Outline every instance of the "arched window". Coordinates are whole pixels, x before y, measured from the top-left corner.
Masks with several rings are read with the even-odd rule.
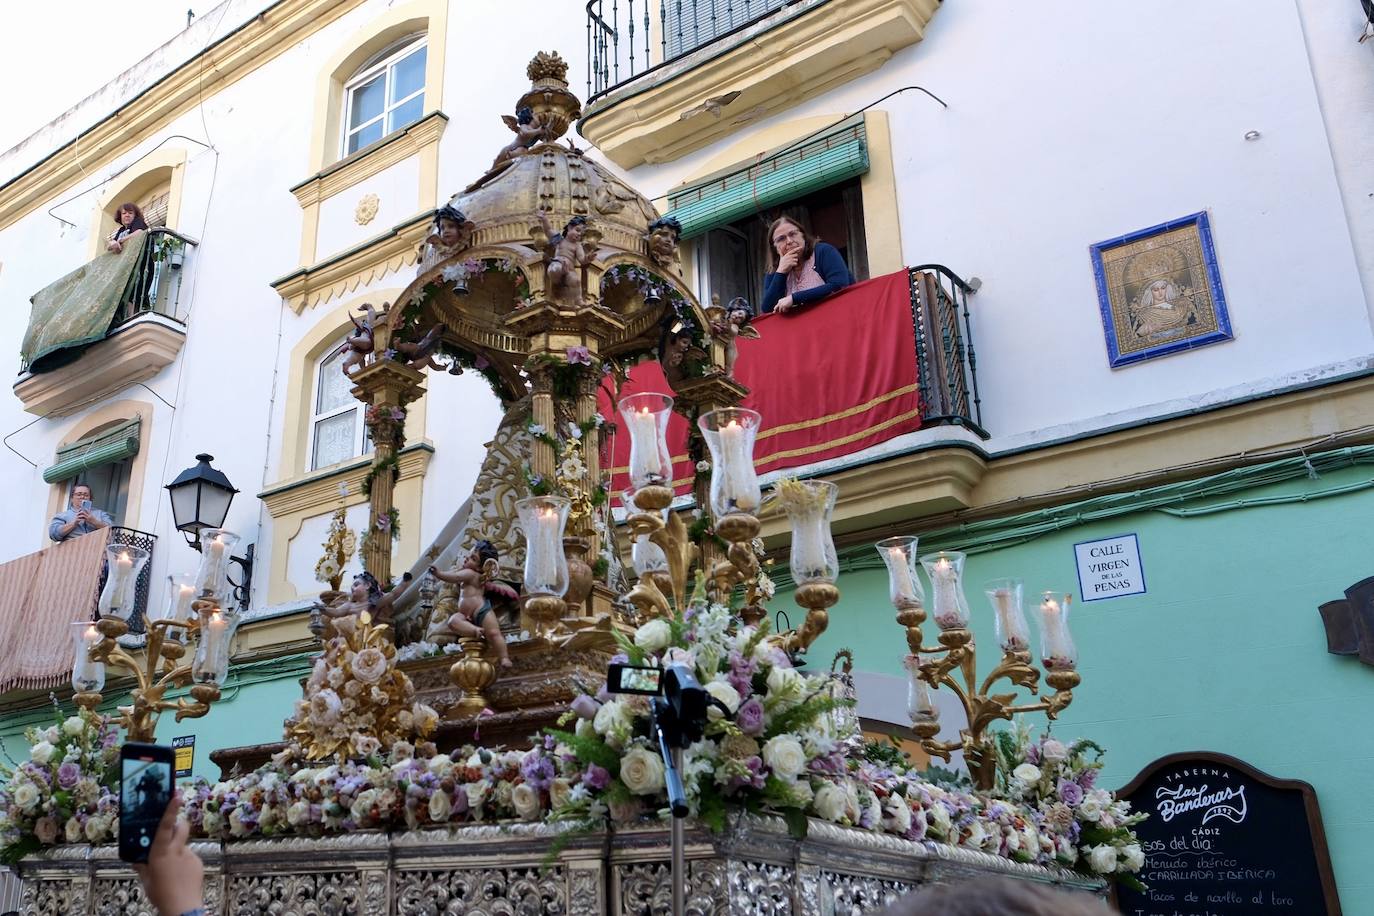
[[[345,83],[342,154],[346,156],[418,120],[424,111],[426,63],[426,36],[412,36],[376,55]]]
[[[317,365],[310,433],[310,466],[312,470],[339,463],[369,452],[371,448],[363,421],[363,406],[351,393],[353,384],[341,367],[347,352],[341,344],[328,352]]]

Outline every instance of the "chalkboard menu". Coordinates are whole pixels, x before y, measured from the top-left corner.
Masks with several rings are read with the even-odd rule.
[[[1242,914],[1290,914],[1294,916],[1339,916],[1340,910],[1315,791],[1309,784],[1295,780],[1274,779],[1235,758],[1209,751],[1168,755],[1147,766],[1119,795],[1150,818],[1137,826],[1146,863],[1138,876],[1148,889],[1143,892],[1118,887],[1117,902],[1123,916],[1238,916]]]

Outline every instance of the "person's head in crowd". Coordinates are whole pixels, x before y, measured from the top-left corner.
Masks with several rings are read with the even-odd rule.
[[[115,214],[115,218],[119,228],[131,230],[148,229],[148,225],[140,208],[132,202],[126,202],[121,204]]]
[[[1117,916],[1106,903],[1086,893],[1072,893],[1029,882],[999,878],[971,879],[962,883],[922,888],[907,895],[881,912],[880,916]]]
[[[814,250],[816,240],[798,221],[790,217],[783,216],[774,220],[769,227],[768,234],[771,255],[770,268],[776,273],[780,260],[787,254],[796,252],[796,264],[804,263]]]

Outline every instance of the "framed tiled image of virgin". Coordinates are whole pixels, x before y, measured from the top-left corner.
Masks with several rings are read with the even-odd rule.
[[[1207,213],[1200,212],[1092,245],[1090,249],[1110,366],[1115,368],[1233,338]]]

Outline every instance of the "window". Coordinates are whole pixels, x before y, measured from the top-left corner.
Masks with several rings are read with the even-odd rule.
[[[424,37],[409,39],[383,52],[362,68],[345,86],[345,125],[342,155],[346,156],[418,120],[423,113],[426,63],[426,46]]]
[[[363,421],[363,405],[350,394],[354,383],[344,373],[342,366],[347,351],[340,344],[319,362],[311,424],[311,470],[318,469],[354,458],[371,450]]]
[[[133,458],[127,458],[122,460],[91,467],[72,480],[64,506],[70,504],[71,489],[80,484],[88,485],[92,494],[91,502],[93,507],[102,509],[110,515],[115,525],[123,525],[126,515]]]

